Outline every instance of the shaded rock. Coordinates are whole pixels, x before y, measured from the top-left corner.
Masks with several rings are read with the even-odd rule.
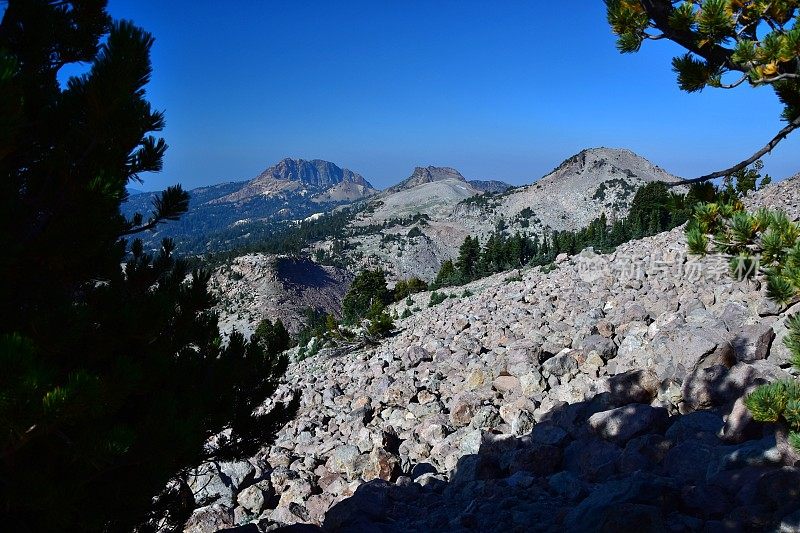
[[[665,437],[658,435],[651,434],[634,438],[627,442],[618,463],[618,468],[621,473],[632,473],[639,470],[644,471],[650,471],[656,469],[666,455],[673,444],[673,442]]]
[[[411,471],[411,478],[414,480],[426,474],[436,474],[438,473],[435,467],[428,463],[417,463]]]
[[[770,511],[775,513],[779,516],[784,516],[800,508],[800,468],[792,467],[784,467],[766,472],[761,476],[742,487],[736,498],[738,503],[745,506],[757,504],[764,506]]]
[[[622,453],[621,449],[611,442],[598,438],[587,438],[574,441],[568,445],[564,452],[564,469],[576,473],[588,480],[593,481],[611,476],[616,470],[616,465]]]
[[[609,386],[611,397],[610,401],[612,405],[621,406],[633,403],[648,403],[654,399],[658,393],[659,381],[655,374],[648,370],[634,370],[613,376],[609,380]]]
[[[183,533],[212,533],[224,528],[234,525],[233,510],[228,506],[217,504],[196,508],[184,526]]]
[[[548,479],[548,486],[553,492],[562,497],[571,500],[580,500],[587,494],[587,484],[580,479],[575,473],[568,471],[562,471],[552,475]]]
[[[551,422],[543,422],[534,426],[529,435],[530,440],[535,443],[545,445],[549,445],[561,447],[570,439],[569,435],[565,430]]]
[[[589,427],[602,438],[613,441],[619,444],[623,444],[632,438],[648,431],[655,431],[665,423],[668,415],[666,409],[653,407],[643,404],[631,404],[610,410],[597,413],[591,416],[588,420]]]
[[[663,462],[663,474],[682,480],[696,482],[705,482],[710,471],[714,471],[717,460],[717,452],[711,446],[701,442],[686,441],[676,445],[667,452]]]
[[[629,478],[606,482],[597,487],[585,500],[568,512],[564,524],[566,531],[664,531],[663,510],[677,507],[679,500],[679,490],[674,481],[649,474],[637,473]]]
[[[515,472],[522,471],[531,473],[537,476],[547,476],[558,471],[561,465],[562,457],[562,450],[556,446],[542,445],[527,447],[520,448],[514,452],[510,464],[510,471]]]
[[[722,417],[715,413],[707,411],[698,411],[675,418],[672,424],[665,433],[666,437],[677,442],[683,442],[689,440],[694,440],[715,442],[718,440],[717,436],[723,426],[723,422]]]
[[[732,505],[731,499],[721,488],[711,485],[688,485],[683,487],[681,493],[683,508],[689,511],[692,515],[700,517],[706,520],[723,518]]]

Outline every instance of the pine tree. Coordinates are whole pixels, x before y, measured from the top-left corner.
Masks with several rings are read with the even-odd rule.
[[[119,209],[129,183],[142,173],[161,170],[166,143],[152,134],[162,129],[165,118],[144,99],[151,72],[149,53],[154,38],[129,22],[112,22],[102,0],[9,0],[0,23],[0,327],[0,503],[0,520],[7,531],[124,531],[155,516],[166,518],[166,527],[179,528],[191,510],[186,484],[179,479],[166,490],[168,482],[182,471],[207,460],[248,456],[267,443],[288,418],[296,403],[254,417],[253,410],[274,393],[287,362],[235,333],[223,344],[208,287],[210,276],[174,256],[174,244],[166,239],[155,255],[145,252],[140,241],[123,239],[179,217],[188,207],[188,195],[179,187],[171,187],[154,199],[152,216],[123,219]],[[56,75],[65,64],[88,63],[88,72],[60,86]],[[205,447],[208,438],[227,430],[215,447]]]
[[[436,288],[454,285],[458,283],[456,269],[453,261],[448,259],[443,262],[432,285],[435,289]]]
[[[289,334],[281,320],[277,319],[274,324],[268,319],[264,319],[258,325],[254,334],[254,341],[260,343],[268,355],[275,356],[281,353],[289,348],[291,340]]]
[[[617,46],[622,53],[638,52],[645,40],[669,39],[685,49],[687,53],[674,58],[672,64],[680,88],[687,92],[698,92],[707,87],[733,89],[746,83],[753,87],[770,86],[783,106],[782,119],[788,123],[765,146],[743,161],[727,169],[698,177],[687,182],[701,182],[730,175],[744,169],[770,151],[782,140],[800,126],[800,27],[798,23],[799,0],[700,0],[677,2],[673,0],[606,0],[608,23],[618,37]]]
[[[385,306],[392,302],[392,294],[387,285],[386,273],[381,269],[363,271],[357,274],[342,302],[342,318],[345,323],[352,324],[365,317],[368,312],[375,302],[379,302]]]
[[[463,242],[459,250],[459,255],[455,265],[461,283],[466,283],[477,278],[480,258],[480,243],[477,237],[473,237],[467,236]]]

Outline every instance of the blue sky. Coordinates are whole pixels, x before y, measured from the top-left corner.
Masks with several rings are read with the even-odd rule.
[[[153,104],[166,112],[167,126],[164,135],[170,146],[162,174],[147,176],[144,189],[155,189],[177,182],[191,187],[225,181],[248,179],[283,157],[323,158],[358,172],[381,188],[407,177],[415,165],[452,165],[470,179],[502,179],[515,184],[530,182],[546,173],[566,157],[588,146],[628,147],[674,174],[690,177],[722,168],[749,155],[780,129],[780,106],[770,89],[709,90],[691,95],[678,91],[668,60],[680,50],[669,42],[650,42],[639,54],[621,55],[616,51],[602,0],[522,1],[313,1],[109,0],[109,9],[113,17],[131,19],[155,35],[154,74],[148,93]],[[765,159],[766,170],[778,178],[797,172],[798,133]]]

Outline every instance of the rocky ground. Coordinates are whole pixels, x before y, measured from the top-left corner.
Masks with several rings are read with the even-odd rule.
[[[289,524],[306,524],[332,531],[742,531],[765,530],[800,531],[800,457],[789,448],[781,428],[753,422],[741,398],[757,384],[793,375],[784,343],[786,316],[800,309],[781,310],[767,300],[760,282],[737,282],[728,277],[723,261],[687,257],[681,229],[621,246],[614,254],[560,257],[552,272],[538,268],[501,274],[449,292],[458,296],[428,309],[429,294],[414,295],[413,316],[397,322],[397,334],[376,347],[336,356],[324,352],[291,366],[277,400],[302,394],[299,416],[280,432],[277,442],[246,462],[203,465],[191,482],[198,507],[185,530],[202,533],[238,526],[240,531],[265,531]],[[800,180],[794,179],[760,192],[751,204],[782,206],[798,217]]]

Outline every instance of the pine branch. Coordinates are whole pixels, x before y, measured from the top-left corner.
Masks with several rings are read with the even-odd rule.
[[[781,130],[763,147],[748,158],[733,166],[724,170],[718,171],[692,179],[684,180],[674,183],[667,184],[668,187],[687,185],[709,181],[718,178],[730,175],[747,167],[771,151],[784,139],[795,130],[800,127],[800,115],[798,117]]]
[[[661,31],[665,37],[706,60],[711,65],[717,67],[725,66],[729,70],[735,70],[745,72],[743,68],[731,61],[732,51],[722,46],[714,44],[699,45],[696,32],[690,30],[673,27],[670,23],[670,17],[675,9],[671,0],[641,0],[641,4],[657,29]]]
[[[153,229],[159,224],[172,220],[177,220],[183,214],[188,211],[189,203],[189,196],[188,192],[184,191],[180,185],[167,187],[153,202],[154,210],[154,214],[145,224],[135,225],[120,233],[119,236],[122,237]]]

